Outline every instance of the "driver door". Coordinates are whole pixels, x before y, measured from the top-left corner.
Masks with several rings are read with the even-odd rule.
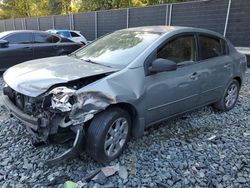
[[[0,49],[0,55],[1,67],[0,65],[1,70],[4,70],[14,65],[30,60],[34,58],[32,41],[32,35],[28,32],[18,32],[8,36],[5,38],[4,39],[9,42],[8,46]]]
[[[162,72],[157,73],[146,76],[146,107],[147,109],[146,124],[150,124],[177,114],[184,112],[193,108],[200,105],[200,90],[201,86],[200,71],[200,65],[196,63],[197,53],[197,49],[196,40],[193,34],[188,34],[174,37],[169,40],[157,50],[156,58],[162,58],[170,60],[177,63],[177,70],[174,71]]]

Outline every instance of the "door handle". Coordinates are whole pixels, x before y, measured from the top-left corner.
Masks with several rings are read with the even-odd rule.
[[[229,63],[228,63],[224,65],[224,68],[230,69],[232,65]]]
[[[33,48],[26,46],[28,47],[24,47],[24,49],[29,49],[29,50]]]
[[[195,80],[199,77],[199,74],[196,72],[194,72],[190,77],[190,79]]]

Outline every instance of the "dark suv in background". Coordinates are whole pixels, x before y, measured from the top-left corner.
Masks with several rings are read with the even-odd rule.
[[[4,70],[16,64],[29,60],[47,57],[69,54],[83,46],[82,44],[78,44],[70,40],[57,35],[41,31],[28,31],[9,31],[0,33],[0,70]]]

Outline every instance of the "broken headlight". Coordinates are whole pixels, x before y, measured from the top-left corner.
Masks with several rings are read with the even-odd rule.
[[[66,112],[71,111],[72,105],[72,97],[76,90],[65,87],[57,87],[50,91],[49,94],[52,94],[51,101],[51,107],[54,109],[60,110],[62,112]]]

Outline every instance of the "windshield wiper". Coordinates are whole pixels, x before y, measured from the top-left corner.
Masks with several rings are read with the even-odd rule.
[[[112,68],[112,67],[104,64],[95,62],[90,59],[80,59],[89,63],[100,65]]]
[[[90,63],[97,64],[101,64],[96,62],[95,62],[90,59],[81,59],[82,60]]]

